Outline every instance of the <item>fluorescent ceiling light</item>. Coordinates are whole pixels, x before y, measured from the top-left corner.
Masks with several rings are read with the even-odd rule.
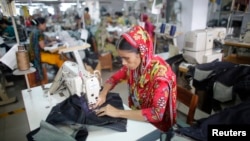
[[[32,2],[37,2],[35,1],[40,2],[54,2],[59,0],[35,0]]]
[[[126,1],[138,1],[136,0],[123,0]]]

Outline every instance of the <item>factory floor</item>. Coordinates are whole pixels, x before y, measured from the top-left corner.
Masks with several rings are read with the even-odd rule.
[[[18,98],[16,99],[18,100],[14,103],[9,104],[0,106],[0,141],[27,141],[26,136],[26,134],[30,131],[29,128],[27,117],[25,110],[24,104],[21,91],[22,90],[27,88],[26,85],[24,76],[13,76],[7,81],[11,81],[14,82],[14,85],[6,88],[7,94],[9,98],[14,97]],[[126,83],[121,83],[115,87],[113,91],[116,92],[120,93],[123,100],[124,104],[127,104],[128,89]],[[102,73],[102,80],[104,81],[116,70],[115,68],[112,72],[108,70],[103,70]]]

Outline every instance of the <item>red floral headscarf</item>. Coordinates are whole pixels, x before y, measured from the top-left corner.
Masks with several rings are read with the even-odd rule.
[[[152,40],[147,32],[140,26],[133,26],[129,31],[122,34],[122,37],[126,39],[133,47],[138,48],[139,48],[140,54],[142,61],[141,65],[142,69],[141,71],[144,71],[147,67],[152,58],[153,54],[153,44]]]

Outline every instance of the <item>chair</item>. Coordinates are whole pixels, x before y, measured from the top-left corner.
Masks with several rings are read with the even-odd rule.
[[[186,119],[186,123],[190,125],[194,122],[194,117],[195,113],[198,103],[198,95],[194,94],[190,91],[178,85],[177,88],[177,102],[178,100],[181,104],[182,103],[188,107],[188,111]],[[178,123],[178,118],[177,121]]]
[[[47,84],[48,82],[49,84],[49,80],[48,79],[46,65],[48,64],[43,64],[42,68],[43,70],[44,79],[39,82],[36,80],[35,72],[33,73],[27,74],[27,77],[29,82],[30,88],[38,86]]]
[[[112,54],[109,52],[105,52],[107,53],[101,53],[99,56],[99,60],[101,64],[101,69],[110,69],[111,72],[113,69],[112,58]]]

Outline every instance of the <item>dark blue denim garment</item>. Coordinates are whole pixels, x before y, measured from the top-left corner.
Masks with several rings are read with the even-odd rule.
[[[84,108],[86,115],[85,120],[85,124],[89,125],[93,125],[100,126],[112,129],[118,131],[122,132],[126,132],[127,119],[121,118],[115,118],[107,116],[99,117],[95,114],[95,112],[86,108]],[[119,109],[124,109],[122,100],[118,93],[110,93],[107,95],[106,102],[101,106],[107,106],[105,105],[109,104]],[[83,101],[85,101],[85,104],[86,106],[87,105],[86,100],[81,99],[82,101],[81,103],[84,103]]]
[[[250,125],[250,99],[247,100],[237,105],[232,106],[210,116],[206,118],[199,119],[196,123],[189,127],[185,127],[177,129],[176,132],[187,136],[192,138],[193,139],[201,141],[208,141],[208,137],[210,133],[208,129],[209,125],[232,125],[230,126],[237,125]]]
[[[98,117],[93,110],[89,110],[87,103],[87,100],[83,97],[79,97],[76,95],[72,95],[64,101],[53,107],[46,120],[49,123],[53,124],[57,124],[68,123],[66,124],[74,123],[78,123],[83,124],[100,126],[112,129],[118,131],[122,132],[126,132],[127,119],[121,118],[115,118],[107,116]],[[104,106],[108,104],[109,104],[119,109],[124,109],[122,100],[118,93],[111,93],[111,92],[107,95],[106,102],[102,105]]]
[[[46,123],[47,122],[53,125],[67,124],[65,125],[79,124],[92,125],[99,126],[112,129],[121,132],[125,132],[128,130],[126,129],[127,123],[127,119],[121,118],[114,118],[107,116],[98,117],[93,110],[89,110],[88,106],[87,101],[84,97],[79,97],[76,95],[72,95],[66,99],[62,102],[53,107],[46,119]],[[122,100],[118,93],[111,93],[111,92],[107,95],[106,102],[102,105],[104,106],[108,104],[110,104],[115,107],[119,109],[124,109]],[[75,139],[78,141],[85,141],[88,135],[88,132],[86,128],[82,128],[84,129],[80,129],[76,132]],[[28,141],[33,141],[32,136],[36,134],[39,130],[39,128],[36,129],[28,133],[26,137],[27,137]]]

